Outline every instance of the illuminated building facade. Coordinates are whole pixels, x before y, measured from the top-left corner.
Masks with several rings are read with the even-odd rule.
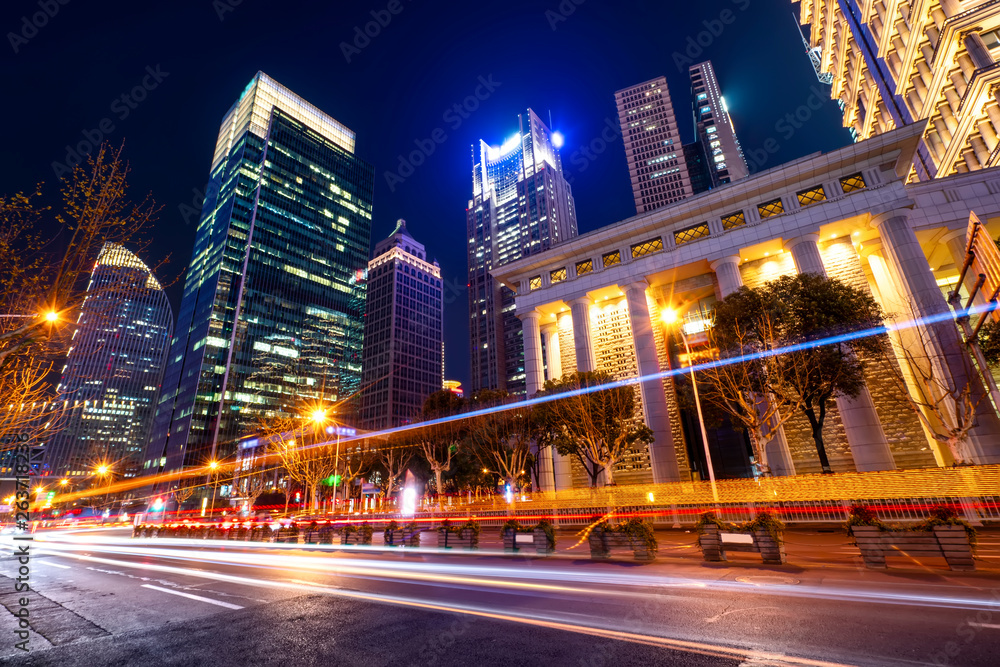
[[[231,454],[239,437],[254,430],[259,419],[298,411],[303,399],[334,402],[351,397],[360,387],[365,294],[365,272],[369,254],[374,169],[354,154],[355,135],[349,129],[265,75],[258,72],[222,121],[210,172],[210,182],[201,215],[153,433],[144,466],[151,472],[200,465]]]
[[[404,220],[400,220],[391,235],[376,245],[374,258],[368,264],[367,308],[365,324],[363,372],[360,419],[362,428],[373,430],[393,427],[419,420],[425,399],[443,387],[443,305],[441,271],[437,262],[428,263],[425,248],[409,234]]]
[[[560,136],[552,132],[531,109],[518,116],[518,132],[498,147],[480,140],[479,153],[473,168],[473,196],[467,207],[471,376],[472,392],[486,388],[503,389],[512,394],[524,394],[525,386],[521,324],[514,312],[514,294],[492,278],[495,269],[519,258],[537,254],[577,236],[576,211],[571,189],[564,176],[559,152]]]
[[[173,314],[166,294],[148,267],[130,251],[120,245],[109,243],[102,248],[95,264],[58,387],[59,400],[64,403],[64,427],[44,447],[45,474],[64,476],[91,476],[99,464],[109,465],[116,476],[132,477],[138,474],[149,435],[173,329]]]
[[[713,188],[745,177],[750,173],[711,62],[706,61],[690,67],[691,88],[697,139],[702,145],[706,159],[706,170],[711,178]]]
[[[652,211],[692,195],[692,187],[681,139],[665,76],[615,92],[615,97],[637,213]]]
[[[806,47],[821,80],[831,84],[831,98],[839,102],[846,126],[859,141],[912,123],[925,127],[909,180],[926,180],[1000,165],[1000,108],[997,89],[1000,73],[996,58],[1000,55],[1000,6],[988,0],[936,0],[925,2],[898,0],[816,0],[800,2],[800,23],[809,27]]]
[[[985,221],[993,238],[1000,230],[1000,169],[983,170],[920,183],[906,183],[922,138],[921,127],[912,125],[827,154],[808,156],[646,214],[588,233],[549,251],[505,265],[496,277],[516,293],[517,314],[523,321],[527,391],[532,395],[553,372],[604,370],[620,379],[639,378],[642,415],[656,436],[641,467],[627,461],[614,475],[617,483],[687,480],[703,450],[699,428],[689,428],[678,405],[676,377],[660,373],[679,370],[711,353],[706,332],[713,303],[745,285],[756,286],[785,274],[820,273],[869,291],[897,322],[951,315],[944,294],[954,288],[965,257],[964,239],[971,208]],[[869,366],[864,389],[853,399],[840,396],[829,410],[824,432],[827,452],[835,472],[952,465],[952,452],[925,429],[890,373]],[[934,386],[914,380],[930,369],[950,387],[970,387],[977,413],[965,454],[975,463],[1000,463],[1000,422],[953,323],[947,319],[891,332],[898,376],[912,395],[926,404],[941,397]],[[818,472],[820,467],[807,418],[797,413],[765,447],[767,465],[778,475]],[[541,484],[548,489],[586,483],[583,472],[561,457],[542,453]],[[716,469],[725,468],[726,446],[710,436],[709,446]],[[551,272],[565,272],[565,281],[543,281]],[[679,323],[663,314],[670,310],[679,315]]]

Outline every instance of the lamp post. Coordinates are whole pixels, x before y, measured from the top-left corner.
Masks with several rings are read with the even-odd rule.
[[[213,493],[210,513],[210,517],[214,517],[214,508],[216,497],[218,475],[217,470],[219,466],[219,461],[213,460],[209,462],[208,466],[211,472],[211,476],[213,484]]]
[[[97,474],[102,480],[102,482],[107,478],[112,475],[112,471],[111,466],[101,463],[103,464],[98,465],[95,470]],[[110,485],[110,481],[108,481],[105,493],[105,504],[109,504]],[[102,515],[102,521],[103,519],[103,513]]]
[[[690,362],[691,353],[688,341],[682,323],[677,328],[685,349],[686,354],[689,360],[690,377],[697,414],[702,438],[708,473],[711,484],[715,502],[719,501],[718,493],[711,454],[708,443],[708,438],[693,366]],[[677,323],[679,319],[677,311],[668,308],[663,311],[661,318],[667,327]]]

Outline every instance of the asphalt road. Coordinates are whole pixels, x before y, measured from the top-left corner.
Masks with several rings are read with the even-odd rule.
[[[718,565],[661,556],[652,566],[625,562],[593,563],[580,548],[556,558],[329,547],[129,539],[125,530],[69,533],[38,532],[32,549],[29,654],[15,648],[17,618],[0,610],[0,662],[18,665],[386,665],[654,665],[996,665],[1000,638],[1000,578],[994,573],[957,573],[915,565],[879,573],[850,567],[763,566],[748,559]],[[6,554],[0,561],[0,603],[13,613],[19,607],[14,584],[18,563]]]

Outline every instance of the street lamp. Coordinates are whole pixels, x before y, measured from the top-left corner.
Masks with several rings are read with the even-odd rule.
[[[707,468],[715,502],[719,500],[711,454],[709,448],[707,434],[694,371],[694,367],[691,363],[691,354],[689,345],[682,323],[677,329],[685,348],[685,352],[688,357],[692,389],[706,458]],[[671,308],[667,308],[661,314],[662,321],[668,328],[677,323],[679,319],[677,311]]]
[[[209,469],[212,471],[211,475],[213,482],[213,495],[212,499],[210,517],[214,517],[214,508],[216,496],[218,477],[216,471],[220,465],[217,460],[211,460],[208,465]]]

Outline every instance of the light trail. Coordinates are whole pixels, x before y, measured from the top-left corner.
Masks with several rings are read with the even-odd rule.
[[[344,550],[357,555],[365,550],[319,545],[277,547],[269,544],[241,544],[242,551],[234,551],[231,542],[181,540],[166,546],[155,546],[149,542],[114,538],[97,540],[82,535],[62,540],[36,539],[36,545],[43,553],[72,558],[81,558],[83,553],[99,552],[112,555],[147,559],[151,557],[196,564],[200,567],[209,564],[280,571],[297,570],[318,574],[429,585],[442,584],[453,586],[498,588],[510,591],[632,597],[636,591],[615,590],[622,587],[652,590],[681,589],[729,594],[770,594],[790,597],[980,611],[1000,612],[1000,596],[946,595],[847,587],[775,584],[761,587],[753,583],[691,577],[664,576],[662,572],[647,574],[617,572],[604,567],[596,567],[583,571],[558,565],[525,567],[523,561],[507,565],[470,563],[466,558],[443,562],[396,561],[366,558],[343,558],[332,552]],[[446,553],[441,550],[416,548],[394,553],[436,555]],[[484,551],[479,556],[520,558],[512,554]],[[276,550],[303,551],[307,553],[272,553]]]
[[[842,663],[791,656],[722,645],[675,639],[595,624],[600,619],[592,619],[593,625],[585,625],[576,619],[570,621],[556,614],[546,614],[521,611],[517,614],[477,606],[431,602],[414,598],[356,591],[314,584],[247,577],[150,563],[139,563],[79,554],[71,553],[64,556],[83,561],[128,568],[159,572],[264,588],[293,590],[305,593],[320,594],[432,611],[461,614],[593,636],[673,650],[744,661],[751,661],[757,665],[800,665],[804,667],[848,667]]]
[[[634,385],[751,361],[770,358],[824,346],[846,343],[894,331],[945,323],[954,323],[955,315],[949,310],[938,314],[805,341],[750,354],[707,361],[684,368],[671,369],[633,378],[612,381],[607,383],[579,388],[565,392],[532,397],[477,409],[457,414],[352,436],[341,436],[339,442],[343,447],[352,442],[371,439],[385,439],[396,434],[473,418],[496,412],[508,411],[595,392]],[[101,489],[101,493],[115,493],[208,474],[208,466],[122,481]],[[60,497],[60,503],[94,495],[95,490],[72,492]],[[330,440],[308,445],[299,445],[294,450],[302,451],[329,446],[336,440]],[[964,309],[961,314],[975,314],[991,312],[991,304]],[[272,463],[278,454],[262,454],[265,463]],[[235,467],[235,462],[224,467]]]

